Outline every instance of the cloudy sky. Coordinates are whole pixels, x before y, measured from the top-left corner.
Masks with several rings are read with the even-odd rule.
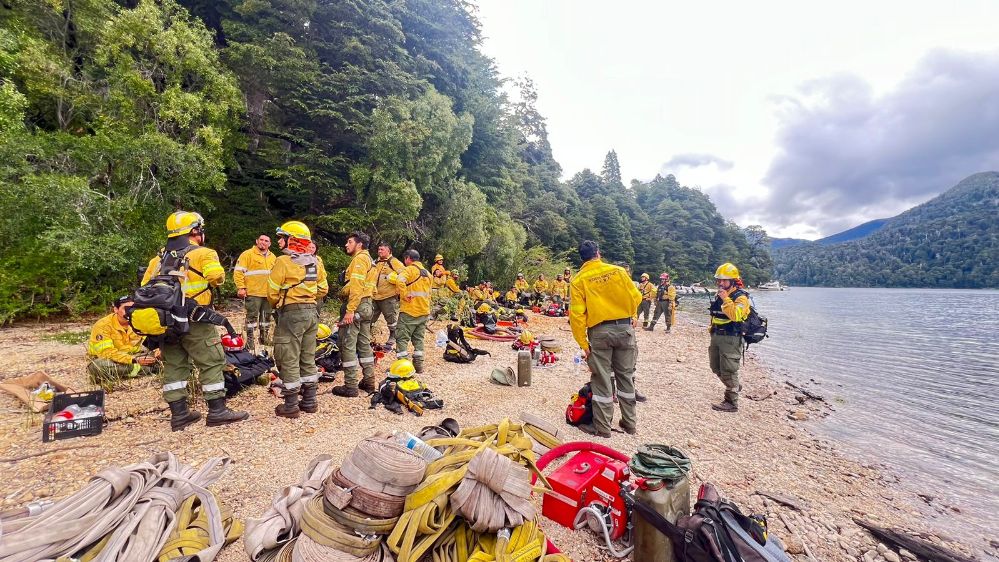
[[[659,0],[478,0],[487,54],[495,58],[504,77],[531,76],[539,90],[538,107],[547,118],[555,155],[569,176],[586,167],[599,171],[606,151],[617,150],[625,179],[650,179],[658,173],[674,173],[680,182],[707,191],[723,213],[743,224],[762,223],[772,235],[818,238],[875,218],[888,217],[936,195],[972,173],[999,168],[999,0],[837,2],[765,1],[670,2]]]

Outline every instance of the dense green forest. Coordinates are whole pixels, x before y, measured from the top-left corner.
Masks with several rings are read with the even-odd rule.
[[[946,192],[889,220],[874,233],[862,239],[834,245],[803,244],[779,249],[774,252],[776,274],[786,283],[802,285],[863,287],[999,288],[999,172],[986,172],[970,176]]]
[[[718,262],[736,261],[752,284],[770,278],[769,240],[759,226],[744,230],[724,220],[703,193],[680,185],[672,175],[624,185],[616,152],[609,152],[600,174],[585,169],[566,182],[549,144],[545,119],[536,109],[537,92],[529,78],[510,84],[479,49],[481,34],[474,7],[463,0],[5,0],[0,15],[0,325],[16,318],[80,312],[104,307],[112,294],[135,284],[135,272],[163,242],[163,220],[173,209],[197,210],[206,216],[208,241],[229,263],[261,233],[291,217],[311,224],[330,270],[344,265],[343,234],[359,228],[396,246],[442,253],[469,278],[509,283],[519,268],[535,269],[575,260],[574,249],[582,238],[597,239],[607,259],[633,265],[633,272],[671,270],[682,283],[706,280]]]

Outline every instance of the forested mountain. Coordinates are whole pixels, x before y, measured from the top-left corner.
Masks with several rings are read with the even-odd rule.
[[[227,261],[289,217],[304,220],[316,230],[321,253],[334,272],[346,262],[340,247],[345,234],[358,228],[402,248],[442,253],[469,278],[509,283],[519,268],[560,267],[582,238],[598,239],[607,258],[635,265],[635,272],[670,270],[686,283],[708,278],[719,261],[735,261],[753,283],[769,277],[768,239],[758,226],[743,231],[723,219],[703,193],[680,186],[673,176],[625,185],[613,150],[600,174],[584,170],[565,183],[549,144],[545,120],[534,107],[537,95],[530,79],[517,82],[518,95],[509,100],[493,61],[480,52],[481,30],[473,9],[463,0],[88,0],[82,1],[6,0],[0,11],[0,325],[16,317],[78,312],[104,307],[112,295],[133,286],[135,273],[162,244],[164,218],[173,209],[197,210],[206,216],[208,241]]]
[[[828,286],[885,287],[997,288],[999,284],[999,172],[985,172],[970,176],[951,189],[927,202],[886,221],[877,232],[859,240],[827,246],[812,243],[778,249],[774,253],[776,275],[788,284]]]
[[[818,245],[828,245],[851,241],[863,238],[878,231],[890,219],[875,219],[841,232],[813,241],[803,239],[787,238],[771,238],[771,250],[775,250],[786,247],[813,242]]]

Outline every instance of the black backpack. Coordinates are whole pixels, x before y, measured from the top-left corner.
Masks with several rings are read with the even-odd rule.
[[[733,299],[740,295],[746,295],[750,302],[750,309],[749,314],[746,319],[742,323],[741,333],[746,345],[754,344],[762,342],[765,338],[769,337],[767,333],[768,321],[766,317],[759,314],[754,305],[751,297],[744,291],[740,290],[735,291],[732,295]]]
[[[468,343],[460,326],[449,325],[447,332],[448,340],[444,352],[443,357],[445,361],[456,363],[472,363],[478,355],[490,355],[489,352],[474,348]]]
[[[745,516],[735,504],[722,499],[713,484],[703,483],[692,515],[681,515],[675,525],[650,506],[638,500],[627,486],[622,488],[621,496],[628,507],[671,540],[677,562],[791,562],[779,539],[768,531],[765,517],[759,516]]]
[[[237,351],[226,351],[225,353],[226,367],[223,372],[226,394],[227,399],[233,397],[241,390],[254,384],[257,378],[275,367],[274,359],[266,355],[255,355],[245,350]]]

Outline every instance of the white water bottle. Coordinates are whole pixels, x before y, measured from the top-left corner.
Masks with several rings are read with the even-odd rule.
[[[392,434],[396,442],[406,447],[428,462],[432,462],[442,457],[444,455],[419,438],[407,432],[399,430],[394,430]]]
[[[440,348],[444,348],[446,346],[448,339],[446,331],[442,329],[437,332],[436,337],[436,347]]]

